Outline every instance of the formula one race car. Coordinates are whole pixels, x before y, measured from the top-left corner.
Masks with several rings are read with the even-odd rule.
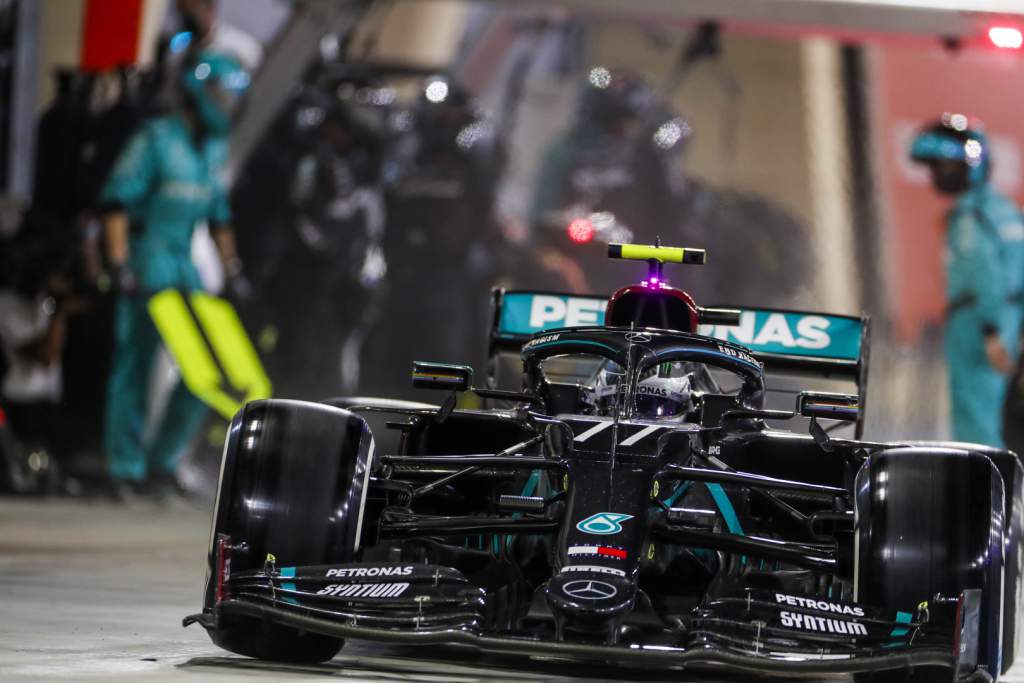
[[[441,406],[400,401],[340,399],[329,404],[283,400],[251,401],[234,419],[227,439],[213,524],[204,610],[185,621],[202,623],[217,646],[262,659],[313,662],[331,659],[347,638],[404,644],[454,645],[494,653],[667,668],[706,667],[763,674],[854,673],[865,680],[989,681],[1006,671],[1018,650],[1024,470],[1014,453],[966,444],[870,442],[860,437],[867,372],[867,320],[843,316],[698,307],[690,296],[665,284],[662,263],[704,263],[702,250],[612,244],[609,256],[649,261],[649,278],[606,299],[531,292],[496,292],[489,386],[474,389],[470,367],[416,362],[413,385],[451,392]],[[796,374],[812,381],[854,381],[858,393],[796,391],[794,410],[767,408],[773,377]],[[379,453],[367,422],[384,414],[399,437],[391,452]],[[520,390],[500,389],[499,371],[513,351],[521,361]],[[456,393],[472,391],[495,407],[477,410],[454,409]],[[805,423],[799,432],[770,427]],[[836,426],[856,431],[841,438]]]

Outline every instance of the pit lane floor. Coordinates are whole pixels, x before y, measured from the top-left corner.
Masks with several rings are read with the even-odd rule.
[[[199,609],[204,573],[204,557],[209,529],[209,511],[181,504],[167,509],[144,503],[127,506],[59,500],[43,501],[0,497],[0,681],[182,681],[198,683],[260,680],[380,682],[397,681],[479,683],[584,680],[679,681],[735,680],[679,672],[660,675],[647,671],[527,662],[521,659],[468,658],[464,654],[437,652],[360,643],[349,644],[331,663],[314,667],[275,666],[229,655],[211,644],[200,627],[181,628],[181,617]],[[1024,683],[1024,667],[1017,666],[1008,681]],[[830,683],[848,681],[843,677],[832,677]]]

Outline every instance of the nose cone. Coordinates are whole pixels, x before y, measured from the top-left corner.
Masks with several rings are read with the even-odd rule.
[[[624,577],[599,571],[595,567],[595,571],[580,570],[564,571],[552,578],[546,588],[547,599],[553,611],[566,617],[574,624],[600,627],[608,621],[621,616],[632,609],[636,595],[635,585]]]

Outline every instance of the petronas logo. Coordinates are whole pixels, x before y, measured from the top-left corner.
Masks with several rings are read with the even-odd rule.
[[[585,533],[599,535],[609,535],[616,534],[622,531],[621,523],[633,517],[632,515],[609,512],[599,512],[576,524],[577,529]]]

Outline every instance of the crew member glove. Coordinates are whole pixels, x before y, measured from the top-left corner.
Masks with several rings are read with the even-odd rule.
[[[225,264],[226,285],[231,296],[238,302],[245,302],[251,299],[253,295],[253,287],[242,271],[241,261],[237,258],[233,258]]]
[[[1009,375],[1013,370],[1013,362],[1007,350],[1003,344],[998,334],[993,332],[985,335],[984,340],[986,356],[990,366],[1000,374],[1005,375]]]
[[[112,275],[112,283],[116,292],[125,296],[130,296],[136,294],[138,290],[138,279],[132,267],[126,263],[115,265]]]
[[[228,278],[227,282],[228,288],[233,298],[240,302],[245,302],[251,299],[253,294],[253,289],[251,284],[244,274],[239,273]]]

